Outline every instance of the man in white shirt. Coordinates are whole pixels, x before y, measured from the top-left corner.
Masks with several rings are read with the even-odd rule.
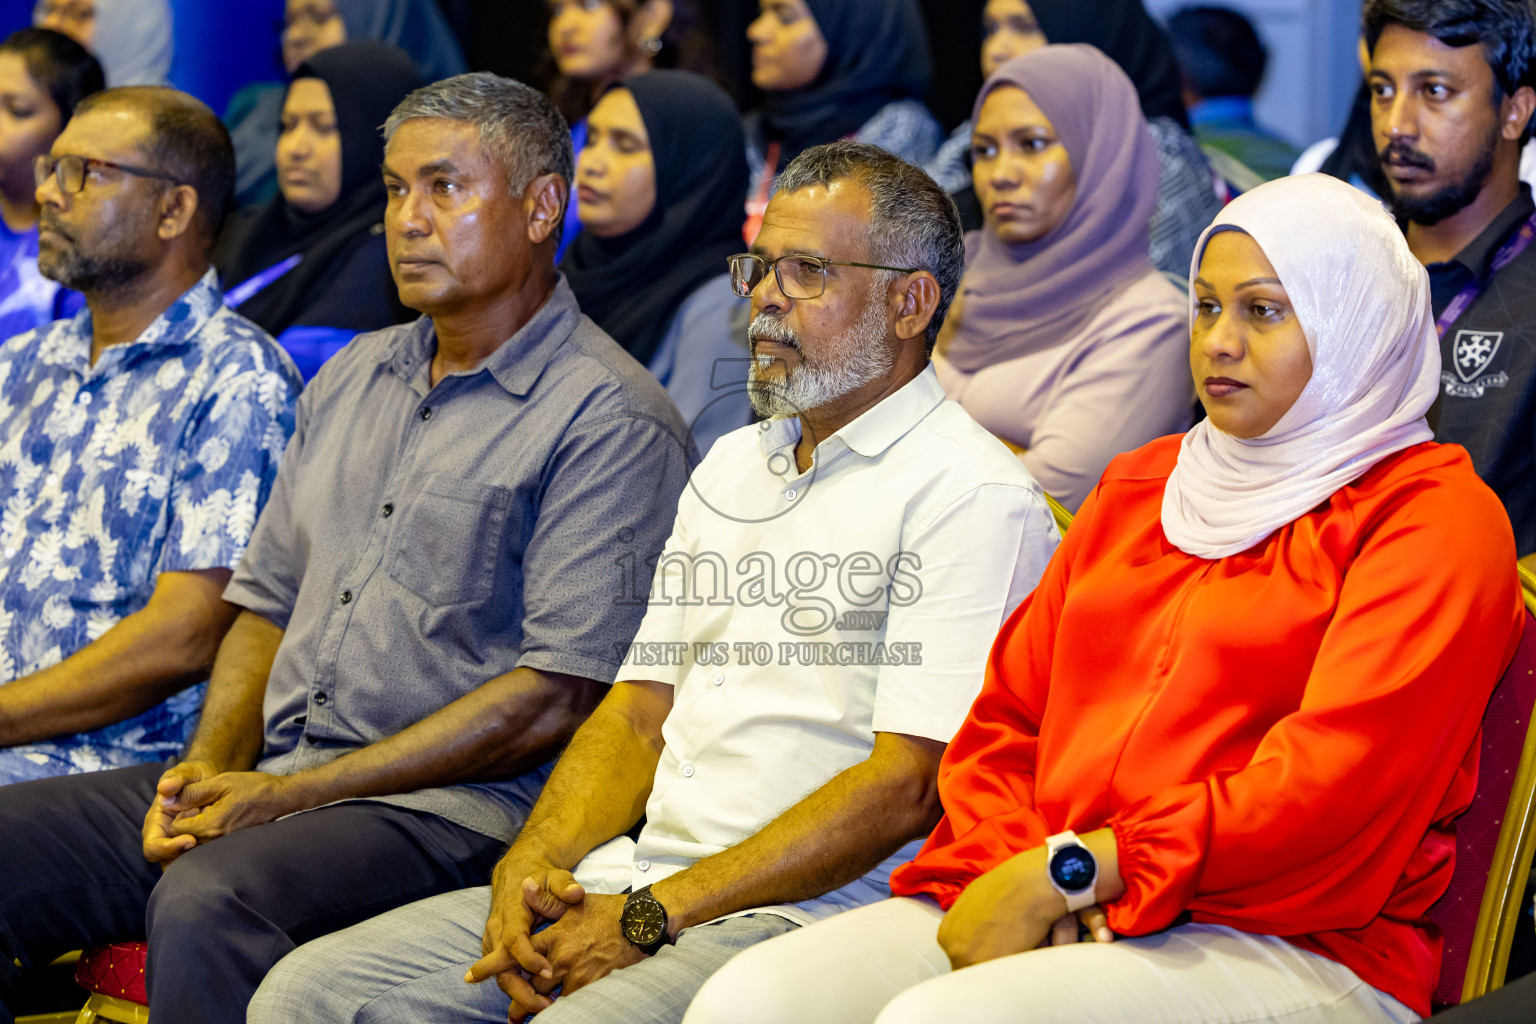
[[[941,755],[979,690],[994,633],[1037,581],[1059,539],[1039,486],[1001,444],[943,396],[928,357],[964,267],[960,226],[951,200],[920,170],[875,147],[843,141],[807,151],[784,172],[752,252],[732,259],[733,280],[753,302],[751,400],[768,421],[724,436],[690,480],[652,586],[646,616],[611,690],[561,758],[527,823],[496,871],[493,886],[424,901],[299,949],[272,972],[249,1009],[252,1024],[281,1021],[514,1020],[537,1011],[540,1024],[678,1022],[706,978],[742,949],[817,919],[887,897],[889,871],[910,857],[941,814],[935,782]],[[621,560],[617,600],[638,601]],[[625,836],[645,816],[637,843]]]

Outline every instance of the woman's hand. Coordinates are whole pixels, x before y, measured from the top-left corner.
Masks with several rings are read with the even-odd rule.
[[[971,882],[943,918],[936,936],[955,970],[1039,947],[1066,912],[1066,900],[1048,884],[1044,846],[1016,855]],[[1074,922],[1073,939],[1077,936]]]
[[[1107,925],[1107,915],[1099,905],[1095,904],[1076,913],[1068,913],[1053,924],[1047,944],[1054,946],[1082,942],[1113,942],[1114,934]]]
[[[938,940],[956,970],[997,958],[1031,950],[1046,944],[1055,945],[1078,941],[1079,922],[1086,926],[1094,941],[1113,941],[1102,906],[1094,905],[1075,914],[1066,914],[1066,901],[1048,881],[1046,848],[1042,846],[1016,855],[974,880],[946,914],[938,930]],[[1124,893],[1113,832],[1106,828],[1078,837],[1094,854],[1100,870],[1095,891],[1100,900],[1108,902]]]

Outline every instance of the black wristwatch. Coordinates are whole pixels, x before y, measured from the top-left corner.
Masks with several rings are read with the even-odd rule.
[[[624,937],[633,945],[648,956],[653,955],[669,941],[667,912],[660,902],[649,892],[652,887],[648,885],[630,894],[626,900],[621,916],[621,927]]]

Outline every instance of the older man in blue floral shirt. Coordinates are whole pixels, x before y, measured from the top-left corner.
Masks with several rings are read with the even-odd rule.
[[[219,598],[251,535],[292,430],[300,377],[282,351],[262,330],[225,308],[206,255],[225,211],[233,167],[227,134],[201,103],[168,89],[127,89],[104,92],[80,109],[49,155],[39,158],[40,266],[49,276],[84,293],[89,305],[73,319],[56,322],[0,343],[0,685],[0,783],[164,760],[179,752],[195,723],[207,669],[236,611]]]

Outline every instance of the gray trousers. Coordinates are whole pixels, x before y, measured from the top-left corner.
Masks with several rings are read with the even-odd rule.
[[[481,957],[481,940],[489,908],[490,888],[478,887],[429,898],[303,945],[287,956],[268,975],[249,1006],[248,1024],[418,1024],[424,1021],[505,1023],[511,1002],[492,980],[473,986],[462,980],[469,965]],[[789,920],[769,914],[755,914],[683,930],[675,946],[664,946],[656,955],[565,996],[536,1016],[537,1024],[679,1024],[695,993],[730,959],[747,948],[798,927]]]

